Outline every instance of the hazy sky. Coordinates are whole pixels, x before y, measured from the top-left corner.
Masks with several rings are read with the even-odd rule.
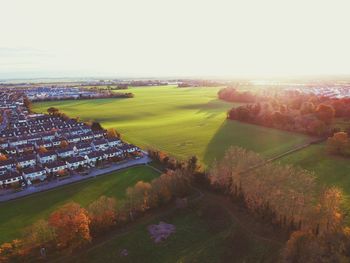
[[[350,1],[326,0],[226,0],[96,0],[0,0],[0,78],[83,76],[114,76],[118,77],[184,76],[263,76],[331,74],[350,74]]]

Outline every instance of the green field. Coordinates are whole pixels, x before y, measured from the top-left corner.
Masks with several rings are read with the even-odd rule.
[[[124,138],[130,142],[143,147],[155,147],[165,151],[179,158],[184,158],[196,154],[205,164],[209,164],[215,158],[220,158],[230,145],[237,145],[260,153],[265,156],[271,156],[285,151],[308,140],[308,136],[271,129],[255,125],[226,120],[226,112],[233,104],[218,100],[216,95],[219,88],[179,88],[172,86],[165,86],[161,87],[148,87],[130,88],[127,92],[134,92],[135,98],[129,99],[108,99],[52,102],[38,103],[34,105],[34,112],[46,112],[47,108],[54,106],[72,117],[78,117],[82,120],[93,120],[101,122],[104,127],[114,127],[121,132]]]
[[[104,241],[100,244],[97,244],[75,257],[71,257],[67,262],[144,262],[161,263],[166,262],[170,263],[174,262],[206,262],[210,263],[215,262],[275,262],[277,256],[280,248],[280,244],[260,239],[244,231],[223,207],[217,205],[206,199],[195,205],[183,210],[175,211],[167,215],[161,215],[155,219],[145,220],[134,227],[125,233],[117,235]],[[176,232],[170,236],[167,240],[159,244],[155,244],[152,240],[147,230],[147,226],[151,224],[157,224],[161,221],[172,224],[176,227]],[[129,256],[122,256],[121,251],[126,248]]]
[[[102,195],[115,197],[119,200],[123,199],[127,187],[133,186],[138,180],[149,181],[159,175],[153,169],[146,167],[135,167],[127,170],[116,172],[85,181],[57,188],[49,191],[36,194],[20,199],[11,201],[4,203],[0,203],[0,243],[14,239],[19,237],[24,228],[39,219],[45,218],[54,210],[58,207],[68,202],[73,201],[77,202],[84,206],[87,205]]]

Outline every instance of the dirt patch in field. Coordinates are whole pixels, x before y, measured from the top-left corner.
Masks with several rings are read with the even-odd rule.
[[[151,236],[151,237],[155,243],[159,243],[166,240],[170,235],[176,232],[176,228],[174,225],[165,223],[161,221],[157,226],[157,224],[151,225],[148,226],[148,230]]]

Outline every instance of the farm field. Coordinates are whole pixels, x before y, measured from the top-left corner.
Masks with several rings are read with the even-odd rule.
[[[306,142],[310,137],[304,135],[292,133],[234,121],[226,121],[226,112],[233,104],[216,99],[216,95],[219,88],[178,88],[174,86],[163,86],[159,87],[141,87],[127,89],[136,95],[133,99],[107,99],[74,101],[46,102],[34,104],[34,112],[46,112],[47,108],[54,106],[72,117],[79,116],[82,121],[92,120],[99,121],[105,128],[114,127],[121,132],[125,140],[140,146],[145,147],[155,147],[183,159],[195,154],[208,166],[215,158],[220,158],[229,146],[236,145],[258,152],[267,157],[286,151],[296,145]]]
[[[19,237],[24,228],[39,219],[45,218],[54,210],[58,207],[68,202],[73,201],[85,206],[95,200],[102,195],[116,197],[118,202],[123,199],[127,187],[132,186],[139,180],[148,181],[160,175],[152,169],[147,167],[134,167],[126,170],[116,172],[95,178],[65,186],[52,190],[32,195],[21,199],[0,203],[0,243],[14,239]]]
[[[236,262],[275,262],[277,256],[281,247],[279,243],[259,238],[245,231],[230,215],[223,207],[213,202],[207,196],[204,200],[183,210],[179,210],[170,214],[161,216],[156,219],[152,218],[144,222],[138,224],[126,233],[112,237],[74,257],[65,262],[137,262],[142,258],[142,262],[170,262],[230,262],[234,258]],[[155,244],[152,240],[147,230],[147,226],[151,224],[157,224],[161,221],[172,224],[176,227],[176,232],[165,241],[160,244]],[[125,249],[128,251],[128,256],[122,256],[121,251]]]

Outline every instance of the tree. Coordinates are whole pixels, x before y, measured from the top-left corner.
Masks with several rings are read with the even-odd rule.
[[[131,209],[133,210],[144,211],[150,208],[149,200],[151,189],[152,188],[151,184],[146,182],[140,181],[138,181],[135,185],[134,187],[129,187],[127,190],[127,195],[129,199]]]
[[[350,154],[350,148],[348,134],[344,132],[338,132],[333,135],[333,136],[328,138],[327,143],[327,151],[333,154],[347,155]]]
[[[283,258],[282,262],[291,263],[305,263],[303,262],[315,263],[324,262],[321,260],[320,245],[316,237],[311,232],[295,231],[297,232],[293,232],[290,238],[287,243],[285,248],[283,252]]]
[[[48,221],[44,220],[39,220],[32,225],[25,231],[24,238],[24,242],[26,249],[30,250],[36,248],[45,247],[47,246],[54,241],[56,237],[54,229],[49,225]]]
[[[54,115],[54,116],[58,114],[59,113],[59,109],[54,107],[51,107],[47,109],[47,111],[49,114],[50,115]]]
[[[100,123],[98,122],[93,122],[91,126],[91,129],[94,131],[99,131],[103,130],[103,129]]]
[[[315,111],[315,105],[311,102],[305,102],[301,105],[300,112],[302,115],[314,113]]]
[[[76,248],[80,247],[90,241],[91,239],[89,227],[90,220],[89,219],[88,212],[77,203],[72,202],[63,206],[51,214],[48,221],[50,226],[54,228],[55,233],[57,237],[57,248],[65,248],[71,251]]]
[[[325,123],[323,121],[315,119],[316,120],[311,121],[308,126],[307,128],[308,132],[312,135],[322,136],[323,135],[327,132],[327,128]]]
[[[90,221],[90,226],[92,233],[96,233],[103,232],[107,230],[116,224],[117,216],[117,202],[115,198],[110,198],[105,196],[101,196],[101,197],[89,205],[87,210],[89,215]]]
[[[30,112],[32,112],[32,103],[28,98],[26,95],[23,99],[23,102],[25,106],[28,110]]]
[[[329,233],[333,233],[341,229],[341,226],[343,217],[341,213],[341,203],[343,196],[341,191],[336,187],[331,187],[324,190],[320,198],[319,211],[319,215],[317,216],[319,220],[319,228],[318,232],[325,233],[323,232]]]
[[[110,138],[120,138],[120,134],[116,131],[117,130],[113,128],[109,128],[108,130],[107,128],[107,137]]]
[[[1,153],[0,154],[0,161],[6,161],[8,159],[6,155]]]
[[[321,104],[317,107],[316,111],[316,115],[319,120],[323,121],[327,124],[329,124],[332,122],[335,115],[335,111],[333,107],[329,105]]]
[[[38,150],[39,153],[47,153],[48,151],[45,146],[40,146]]]
[[[60,144],[60,148],[65,149],[63,148],[67,148],[69,144],[66,140],[62,140]]]

